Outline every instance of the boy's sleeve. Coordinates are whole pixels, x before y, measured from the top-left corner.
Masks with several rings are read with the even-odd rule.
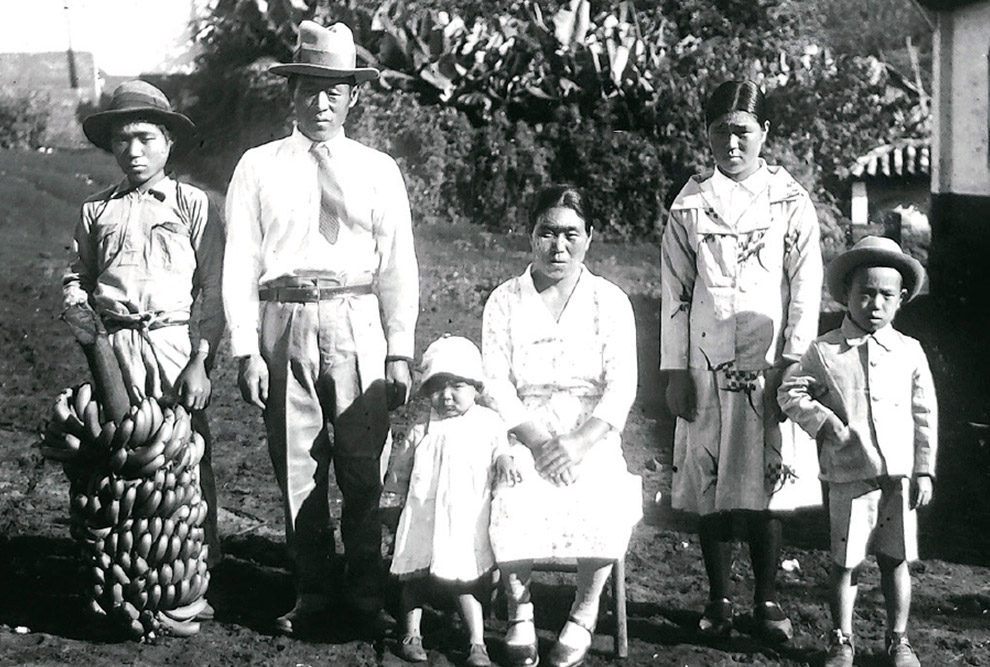
[[[75,229],[72,247],[74,255],[67,270],[63,276],[63,308],[86,303],[95,286],[97,271],[97,260],[90,233],[90,222],[84,205],[81,210],[79,219]]]
[[[793,421],[812,437],[816,436],[824,423],[831,417],[836,416],[833,410],[816,399],[826,390],[826,373],[817,347],[813,342],[798,363],[789,366],[777,394],[779,404],[785,415]]]
[[[194,349],[211,357],[215,355],[224,329],[225,323],[221,289],[225,240],[225,232],[222,218],[219,210],[208,197],[204,194],[197,208],[192,228],[192,241],[197,264],[193,279],[194,283],[194,295],[198,291],[200,302],[197,331],[199,340],[194,341]]]
[[[915,342],[917,362],[912,381],[912,415],[914,422],[914,474],[934,477],[936,463],[938,411],[933,379],[926,356],[919,343]]]

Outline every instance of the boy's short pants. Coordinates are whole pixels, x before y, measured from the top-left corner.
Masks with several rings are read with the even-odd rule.
[[[834,562],[843,567],[852,569],[862,563],[869,553],[882,554],[896,560],[913,561],[917,559],[917,512],[910,508],[910,479],[904,477],[882,478],[842,483],[828,482],[828,496],[831,532],[831,552]]]

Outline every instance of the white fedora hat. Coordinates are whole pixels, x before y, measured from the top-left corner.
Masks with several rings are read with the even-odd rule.
[[[337,23],[327,28],[306,19],[299,26],[297,46],[293,56],[293,62],[275,65],[268,70],[272,73],[280,76],[299,75],[328,78],[345,77],[354,77],[357,83],[378,78],[379,70],[369,67],[356,67],[356,50],[351,30],[345,24]]]

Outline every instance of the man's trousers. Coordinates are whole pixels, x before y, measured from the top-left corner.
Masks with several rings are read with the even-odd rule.
[[[384,574],[381,563],[381,531],[379,503],[382,486],[380,460],[389,430],[389,423],[384,375],[386,345],[376,296],[350,294],[315,302],[304,303],[262,302],[260,348],[269,371],[269,394],[264,414],[272,463],[283,495],[287,543],[296,565],[297,596],[330,593],[328,582],[334,543],[329,507],[329,464],[333,462],[337,484],[342,496],[341,533],[344,546],[348,603],[359,609],[373,612],[381,607]]]

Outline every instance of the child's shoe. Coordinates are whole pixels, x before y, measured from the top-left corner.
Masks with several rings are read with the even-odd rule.
[[[403,659],[409,662],[425,662],[429,659],[422,643],[422,637],[418,635],[407,634],[402,638],[400,643],[397,648],[397,654]]]
[[[886,652],[890,660],[889,664],[893,667],[920,667],[920,662],[915,652],[911,646],[907,638],[906,633],[896,633],[888,632],[886,636]]]
[[[824,667],[853,667],[854,656],[855,652],[852,636],[844,633],[839,629],[834,629],[829,636],[828,646],[825,660]]]
[[[469,667],[491,667],[491,662],[485,644],[471,644],[465,664]]]

